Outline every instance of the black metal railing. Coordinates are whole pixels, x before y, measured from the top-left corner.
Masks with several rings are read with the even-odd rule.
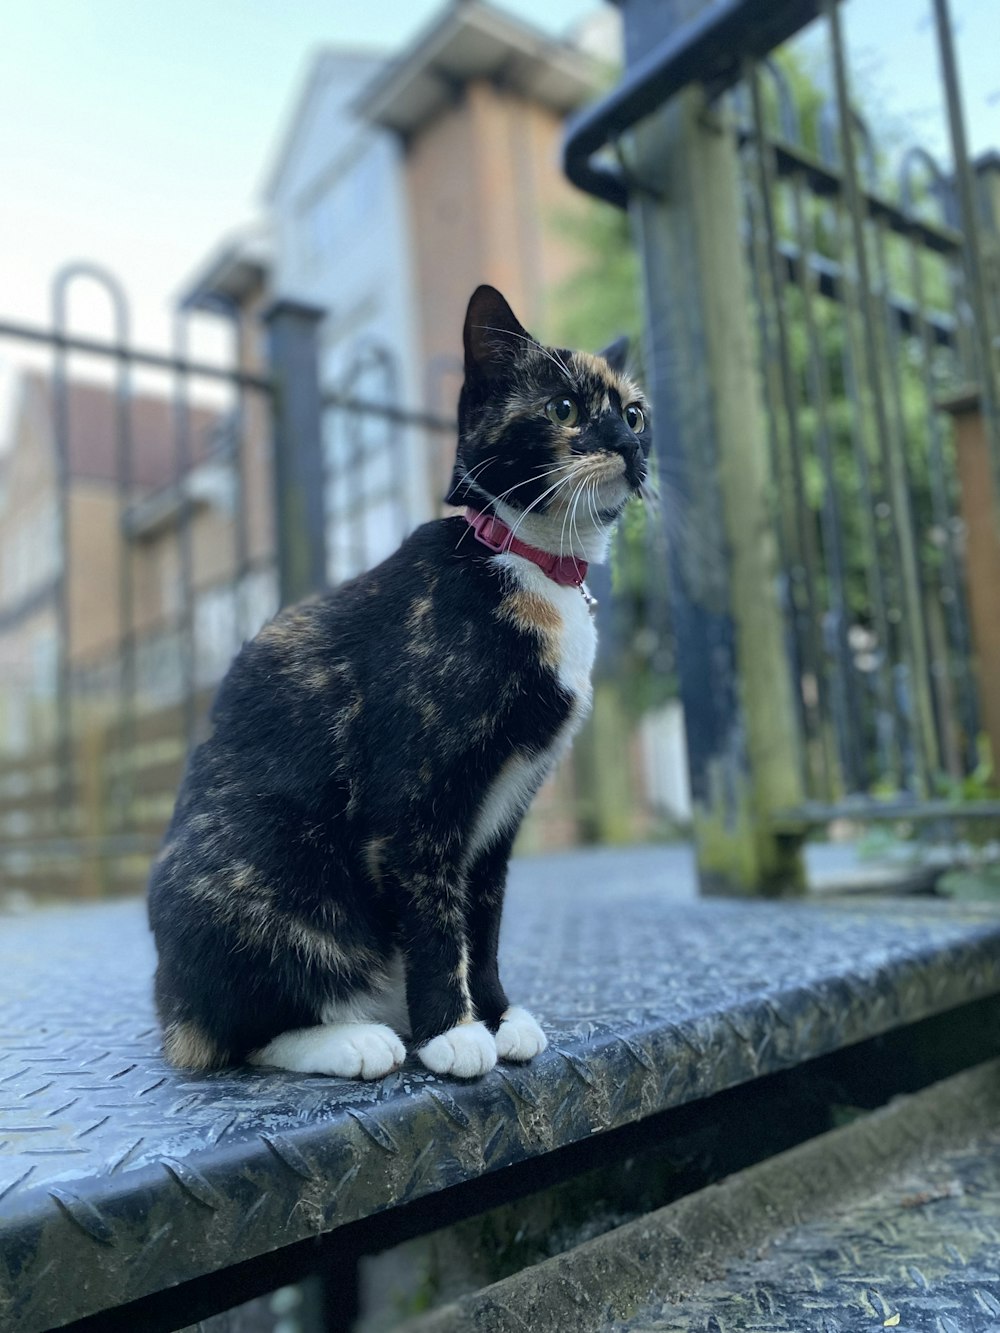
[[[0,749],[1,882],[4,889],[96,893],[136,884],[162,832],[187,748],[204,712],[213,673],[205,670],[204,610],[231,602],[237,608],[223,659],[254,629],[240,609],[250,585],[255,591],[257,625],[277,608],[262,589],[274,585],[274,547],[247,509],[245,489],[248,416],[264,445],[270,442],[271,377],[238,363],[216,364],[190,357],[187,316],[176,316],[173,345],[167,352],[139,347],[131,341],[129,300],[115,276],[91,264],[69,264],[53,280],[49,328],[3,319],[0,340],[27,352],[4,470],[7,491],[1,560],[9,560],[19,505],[53,502],[57,518],[50,558],[55,571],[26,598],[7,600],[0,626],[0,652],[4,660]],[[82,280],[102,291],[113,315],[111,338],[75,333],[68,323],[70,296]]]
[[[212,693],[237,649],[281,604],[369,565],[438,507],[415,482],[431,439],[453,448],[455,422],[401,405],[396,360],[389,350],[369,343],[358,348],[335,388],[320,385],[317,331],[324,312],[284,302],[264,313],[271,332],[268,355],[252,363],[244,353],[257,312],[215,305],[231,329],[232,356],[221,365],[191,357],[192,313],[179,311],[168,352],[139,347],[130,340],[129,301],[114,276],[91,265],[73,263],[54,279],[51,327],[0,320],[0,339],[26,353],[12,438],[2,464],[7,502],[0,517],[0,567],[10,557],[21,501],[52,503],[57,520],[48,563],[20,589],[3,580],[0,637],[0,891],[85,896],[132,889],[141,883],[170,814],[185,756],[204,724]],[[110,339],[77,333],[67,324],[68,297],[83,278],[104,291],[114,316]],[[369,549],[374,528],[380,550]]]
[[[681,384],[678,321],[668,307],[684,300],[677,264],[698,264],[703,301],[745,302],[743,290],[715,291],[711,259],[664,249],[699,225],[673,176],[690,140],[654,127],[697,88],[701,119],[729,138],[745,214],[729,231],[742,250],[758,358],[757,384],[744,383],[747,417],[762,412],[769,473],[766,502],[776,536],[778,578],[802,778],[797,808],[756,808],[785,830],[847,810],[868,815],[941,812],[940,796],[983,770],[975,636],[968,609],[965,560],[966,526],[947,399],[974,385],[1000,506],[1000,453],[997,265],[983,257],[998,241],[978,203],[983,191],[968,157],[947,3],[935,0],[934,16],[952,155],[944,166],[919,144],[905,154],[895,179],[855,102],[837,1],[648,6],[625,0],[627,72],[617,90],[572,122],[565,142],[564,169],[581,189],[635,213],[646,267],[653,379],[660,383],[657,432],[670,515],[707,484],[694,453],[706,443],[690,434],[720,400],[722,370],[710,358]],[[696,801],[707,812],[717,790],[746,770],[739,757],[725,782],[709,768],[727,765],[755,724],[722,696],[706,703],[696,681],[687,703]],[[831,95],[812,85],[806,113],[793,90],[794,59],[775,49],[817,17],[826,37]],[[689,573],[674,578],[674,623],[695,656],[697,637]],[[737,606],[731,641],[738,675],[753,617]],[[731,516],[720,520],[721,545],[735,541]],[[978,801],[974,811],[996,817],[1000,804]]]

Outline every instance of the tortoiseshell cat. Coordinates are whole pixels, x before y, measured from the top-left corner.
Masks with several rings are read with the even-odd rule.
[[[241,650],[221,686],[213,710],[214,734],[194,751],[149,888],[150,918],[160,956],[155,989],[167,1057],[179,1066],[206,1068],[242,1061],[309,1073],[378,1079],[405,1060],[404,1033],[430,1070],[465,1077],[482,1075],[499,1059],[525,1061],[545,1049],[546,1039],[534,1017],[508,1000],[498,975],[497,945],[508,858],[523,813],[589,710],[596,633],[582,584],[586,561],[605,557],[611,527],[629,499],[644,490],[648,447],[643,396],[622,370],[622,343],[602,357],[547,348],[527,335],[498,291],[483,285],[471,297],[464,328],[465,382],[460,396],[458,457],[448,500],[468,513],[423,524],[381,565],[334,590],[284,611]]]

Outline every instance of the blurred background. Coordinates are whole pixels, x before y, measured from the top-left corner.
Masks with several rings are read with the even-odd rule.
[[[4,204],[0,216],[0,898],[7,904],[138,891],[170,813],[185,756],[233,653],[287,600],[370,567],[417,524],[439,514],[453,456],[464,303],[479,281],[498,285],[528,329],[550,342],[596,349],[624,331],[655,394],[662,509],[625,518],[609,571],[595,571],[601,635],[593,720],[530,813],[519,851],[656,839],[697,840],[704,883],[747,892],[804,836],[847,843],[849,868],[866,841],[903,846],[916,829],[985,854],[998,826],[993,756],[1000,752],[997,334],[1000,329],[1000,88],[994,0],[955,0],[951,11],[968,141],[959,164],[937,17],[926,0],[854,0],[842,7],[839,56],[827,22],[811,24],[720,88],[712,110],[735,167],[735,190],[686,222],[699,245],[670,251],[651,231],[642,137],[618,144],[617,169],[633,187],[632,213],[574,187],[561,166],[568,119],[610,91],[643,53],[624,50],[619,10],[573,0],[526,3],[216,3],[41,0],[5,16],[0,68]],[[657,274],[669,270],[673,305],[688,269],[754,349],[734,389],[726,358],[670,324]],[[711,572],[745,541],[731,495],[707,522],[703,479],[725,490],[748,457],[759,460],[747,509],[772,545],[751,579]],[[781,610],[778,657],[757,619],[759,604]],[[708,233],[730,285],[712,293]],[[730,626],[718,641],[702,613],[714,605]],[[725,435],[726,404],[736,393],[741,426]],[[698,437],[706,442],[700,471],[686,464]],[[702,409],[723,426],[697,434]]]

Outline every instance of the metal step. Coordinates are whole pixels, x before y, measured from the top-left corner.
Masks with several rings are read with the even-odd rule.
[[[527,1333],[695,1333],[852,1333],[861,1329],[899,1328],[910,1333],[996,1333],[1000,1322],[1000,1059],[962,1073],[668,1206],[406,1326],[409,1333]]]
[[[400,1072],[375,1085],[248,1069],[193,1076],[164,1065],[152,1008],[153,952],[140,902],[38,911],[0,926],[0,1327],[28,1333],[143,1298],[327,1235],[335,1246],[339,1228],[428,1202],[447,1225],[451,1187],[476,1192],[477,1209],[493,1207],[500,1180],[572,1151],[575,1171],[600,1161],[602,1140],[668,1111],[920,1021],[1000,996],[1000,920],[994,910],[925,900],[789,902],[686,901],[678,897],[669,848],[539,858],[514,864],[501,955],[511,997],[535,1010],[550,1038],[550,1049],[529,1067],[503,1066],[474,1084],[438,1079],[411,1058]],[[131,1326],[154,1328],[143,1313]]]

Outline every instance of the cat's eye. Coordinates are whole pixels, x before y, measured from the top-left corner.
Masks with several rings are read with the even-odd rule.
[[[640,434],[644,430],[645,422],[643,413],[638,404],[632,403],[625,407],[623,413],[623,417],[626,423],[635,434]]]
[[[572,397],[565,396],[550,399],[545,406],[545,414],[554,424],[573,427],[579,419],[579,407]]]

